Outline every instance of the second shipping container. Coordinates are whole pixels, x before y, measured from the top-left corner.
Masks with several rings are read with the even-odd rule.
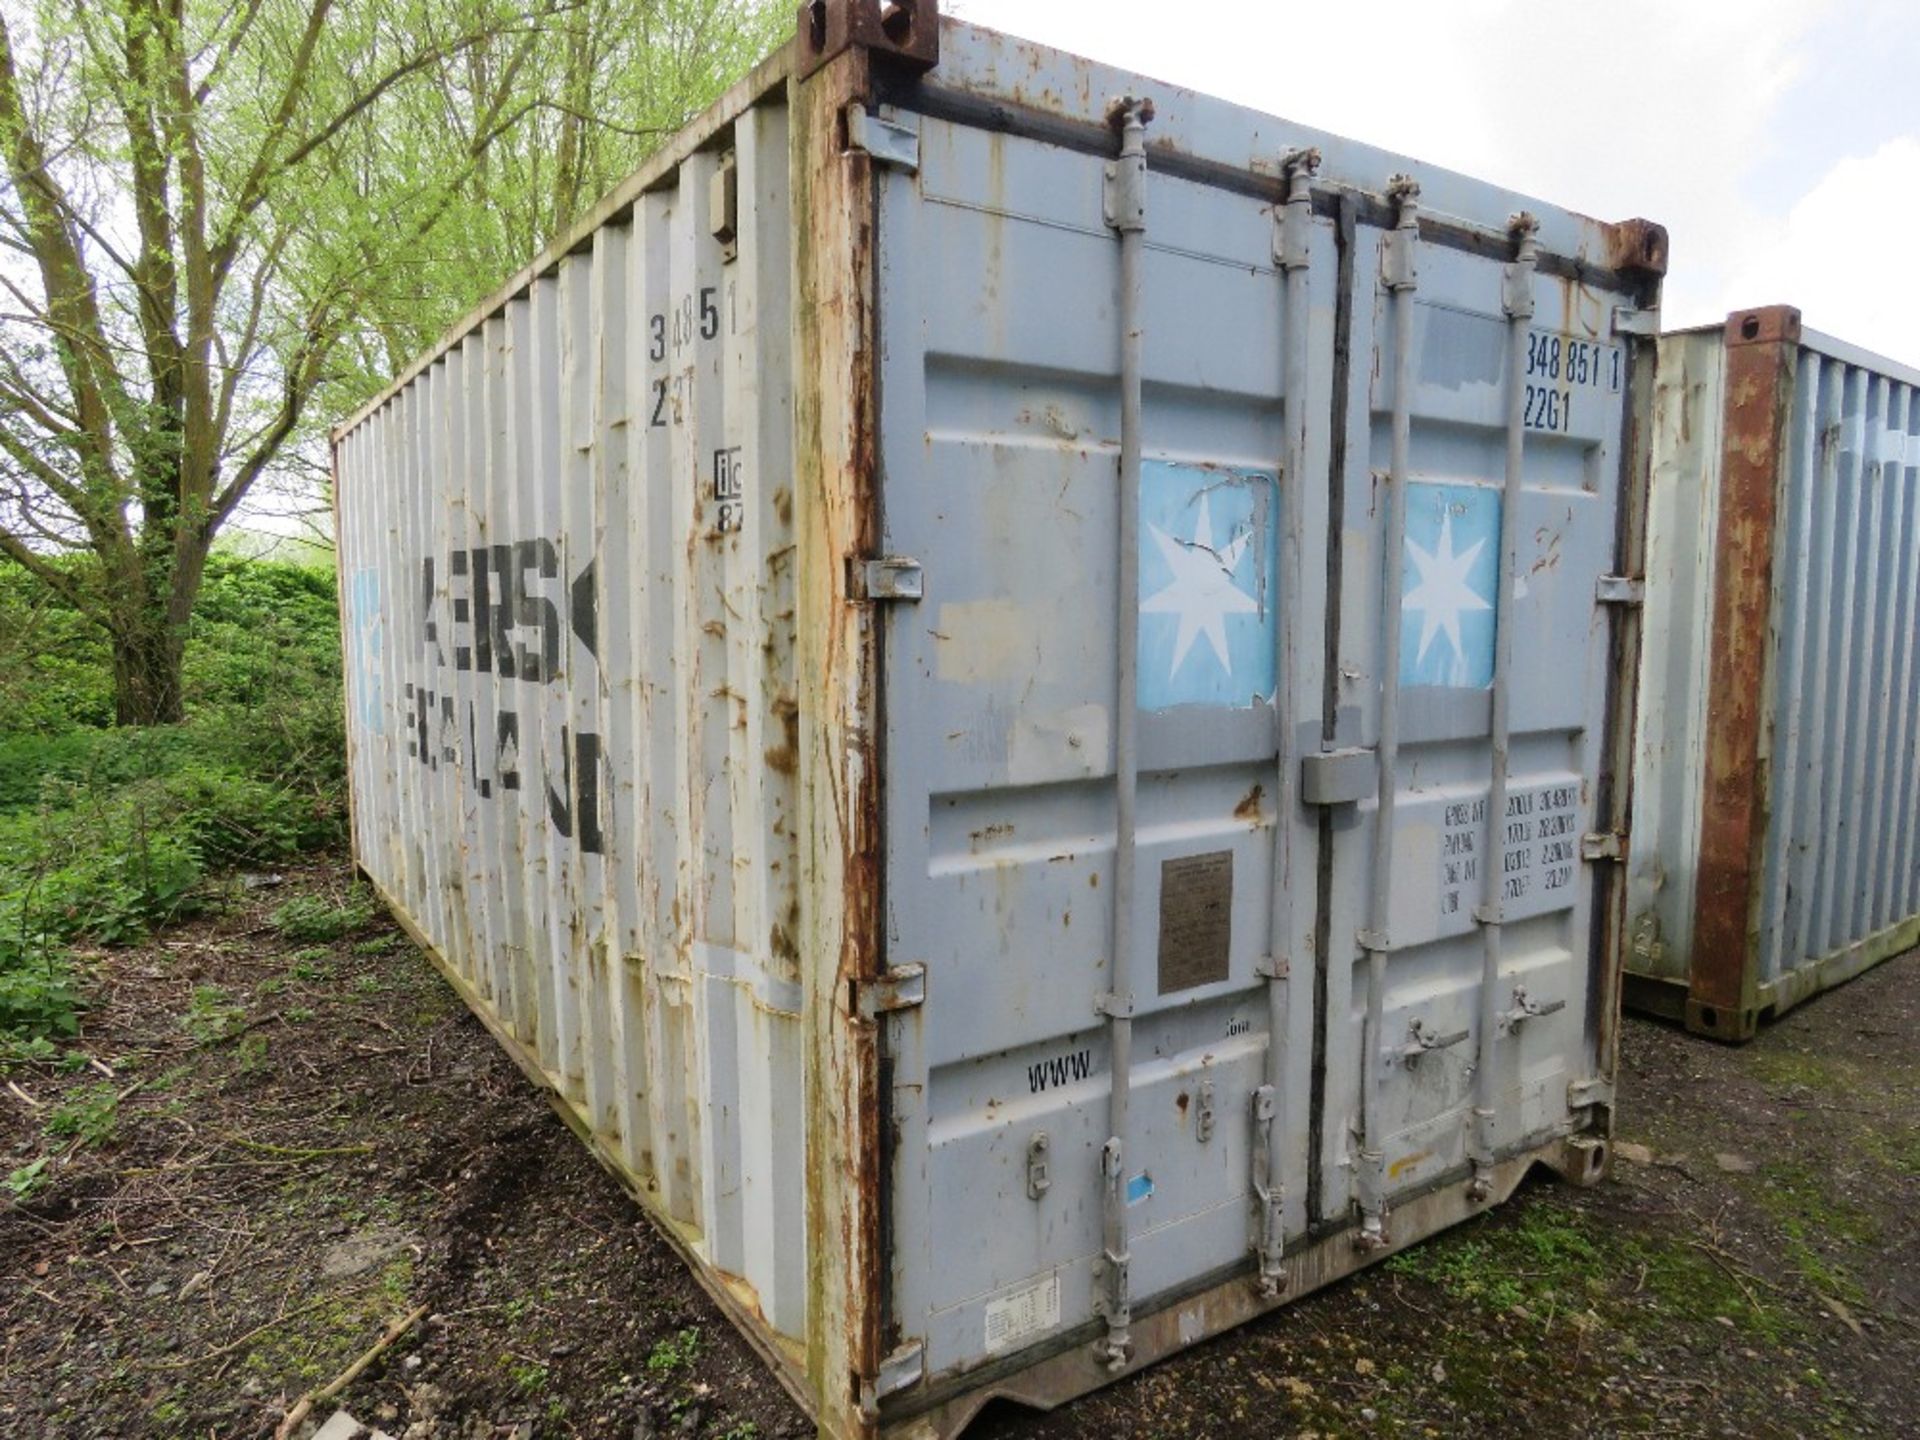
[[[1763,1020],[1920,942],[1920,372],[1802,328],[1799,311],[1777,307],[1735,312],[1725,324],[1661,338],[1631,874],[1628,1001],[1721,1039],[1746,1040]]]

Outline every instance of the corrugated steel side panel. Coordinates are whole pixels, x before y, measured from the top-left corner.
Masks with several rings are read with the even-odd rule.
[[[1915,372],[1800,328],[1796,311],[1736,312],[1723,332],[1681,334],[1662,339],[1663,385],[1702,382],[1706,405],[1662,411],[1655,472],[1655,553],[1677,557],[1650,572],[1650,624],[1689,629],[1693,650],[1657,675],[1650,655],[1643,685],[1642,731],[1681,731],[1692,744],[1645,749],[1635,816],[1633,998],[1721,1038],[1746,1039],[1760,1020],[1920,942],[1920,653],[1920,490],[1920,406]],[[1734,415],[1751,388],[1725,379],[1726,360],[1783,325],[1776,363],[1784,377],[1779,408],[1762,429]],[[1770,464],[1767,525],[1752,536],[1725,527],[1738,503],[1721,482],[1725,459],[1758,445]],[[1765,576],[1765,625],[1759,657],[1718,675],[1710,658],[1761,626],[1726,623],[1727,590]],[[1724,783],[1746,775],[1757,798],[1738,835],[1703,850],[1699,822],[1673,824],[1674,813],[1724,817]],[[1728,733],[1728,704],[1745,693],[1758,697],[1757,725],[1726,754],[1700,758]],[[1702,421],[1714,423],[1725,438],[1703,446]]]
[[[722,122],[574,249],[482,316],[337,441],[356,856],[489,1020],[533,1065],[726,1292],[798,1363],[808,1315],[800,949],[799,743],[791,390],[793,239],[784,85]],[[738,174],[737,257],[713,233],[713,180],[725,165]]]
[[[1756,1006],[1778,1011],[1920,940],[1920,865],[1915,832],[1920,806],[1916,760],[1920,626],[1920,376],[1810,335],[1799,349],[1789,465],[1781,476],[1774,634],[1779,646],[1771,704],[1771,807],[1765,851],[1763,902],[1755,933]]]

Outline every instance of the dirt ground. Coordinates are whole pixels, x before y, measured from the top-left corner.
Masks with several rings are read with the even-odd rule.
[[[300,1395],[330,1382],[403,1316],[424,1315],[315,1419],[338,1407],[409,1440],[680,1436],[743,1440],[810,1433],[792,1404],[636,1211],[398,931],[360,911],[344,865],[328,864],[234,891],[225,914],[178,927],[144,947],[89,956],[95,999],[81,1044],[60,1061],[14,1064],[0,1085],[0,1429],[5,1437],[269,1437]],[[1500,1212],[1047,1417],[996,1407],[969,1433],[980,1437],[1449,1436],[1900,1436],[1920,1430],[1920,961],[1908,958],[1803,1007],[1743,1049],[1722,1048],[1650,1022],[1628,1022],[1622,1060],[1620,1159],[1609,1182],[1586,1192],[1542,1179]],[[302,895],[304,927],[270,918]]]

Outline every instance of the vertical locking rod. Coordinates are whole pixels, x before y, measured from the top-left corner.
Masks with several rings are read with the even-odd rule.
[[[1468,1194],[1476,1201],[1490,1199],[1495,1148],[1497,1080],[1494,1063],[1499,1025],[1499,991],[1503,944],[1503,869],[1493,858],[1503,854],[1510,771],[1510,716],[1514,590],[1518,566],[1518,511],[1523,495],[1525,365],[1528,336],[1534,309],[1532,289],[1537,257],[1537,220],[1523,212],[1509,221],[1516,252],[1504,275],[1504,308],[1508,323],[1505,469],[1499,525],[1499,564],[1495,608],[1495,635],[1491,706],[1491,770],[1487,817],[1489,844],[1482,858],[1483,896],[1476,913],[1484,941],[1479,995],[1472,1121],[1467,1145],[1473,1174]]]
[[[1282,161],[1289,192],[1277,222],[1275,257],[1286,279],[1282,345],[1285,436],[1278,489],[1279,565],[1275,622],[1276,658],[1274,708],[1277,745],[1269,952],[1265,970],[1269,1030],[1263,1084],[1254,1102],[1253,1186],[1260,1205],[1257,1247],[1259,1289],[1270,1298],[1283,1288],[1287,1035],[1289,1030],[1294,881],[1292,854],[1299,762],[1296,731],[1296,634],[1302,548],[1302,497],[1309,423],[1307,346],[1309,325],[1308,265],[1311,230],[1311,180],[1321,160],[1317,149],[1291,151]]]
[[[1361,1135],[1356,1180],[1362,1223],[1355,1242],[1365,1249],[1387,1244],[1384,1157],[1379,1091],[1385,1059],[1384,1012],[1393,882],[1392,853],[1397,778],[1400,661],[1403,617],[1402,599],[1413,378],[1413,323],[1418,233],[1418,183],[1403,174],[1390,180],[1387,197],[1396,204],[1396,226],[1384,242],[1383,282],[1392,296],[1393,384],[1387,524],[1382,551],[1381,586],[1380,713],[1378,725],[1377,802],[1372,848],[1371,905],[1368,927],[1359,940],[1367,960],[1366,1015],[1362,1048]]]
[[[1136,886],[1136,841],[1139,578],[1138,532],[1142,442],[1143,292],[1146,160],[1144,133],[1153,113],[1152,101],[1127,97],[1114,102],[1107,115],[1119,138],[1119,155],[1106,174],[1107,223],[1118,233],[1121,414],[1118,514],[1115,734],[1115,836],[1111,956],[1107,990],[1098,1007],[1107,1017],[1110,1061],[1109,1137],[1101,1151],[1103,1208],[1103,1281],[1098,1303],[1107,1328],[1097,1347],[1110,1371],[1124,1368],[1131,1352],[1128,1225],[1124,1174],[1131,1074],[1134,901]]]

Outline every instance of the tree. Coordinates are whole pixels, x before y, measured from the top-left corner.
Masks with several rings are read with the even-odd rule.
[[[82,613],[108,637],[120,724],[179,720],[183,644],[213,540],[264,476],[313,471],[319,425],[342,414],[548,239],[772,40],[785,6],[746,0],[41,0],[26,12],[0,10],[0,552]]]

